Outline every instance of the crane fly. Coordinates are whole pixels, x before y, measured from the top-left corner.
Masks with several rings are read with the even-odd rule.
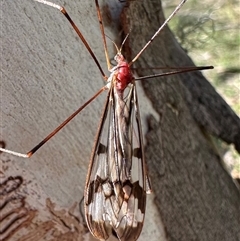
[[[124,58],[121,52],[125,39],[120,48],[114,43],[117,53],[115,57],[116,66],[112,67],[109,60],[106,41],[100,8],[97,0],[95,1],[103,42],[107,64],[111,75],[108,78],[104,73],[98,61],[86,40],[65,9],[65,8],[51,2],[42,0],[34,0],[59,10],[64,14],[83,43],[95,62],[107,84],[103,87],[92,97],[61,124],[42,141],[26,154],[11,151],[0,147],[0,151],[9,153],[20,157],[29,158],[42,146],[78,114],[101,93],[106,90],[108,91],[107,99],[104,108],[93,149],[90,161],[86,182],[84,194],[85,217],[89,229],[94,236],[101,240],[107,240],[112,233],[116,234],[119,240],[126,241],[133,240],[137,240],[141,232],[144,220],[146,203],[146,194],[151,192],[151,188],[149,178],[146,169],[146,164],[144,154],[143,141],[138,101],[135,81],[137,80],[198,70],[209,69],[213,68],[212,66],[177,68],[169,68],[174,70],[168,73],[161,73],[145,77],[135,78],[132,73],[130,67],[134,63],[150,44],[168,22],[177,12],[187,0],[183,0],[136,56],[129,64]]]

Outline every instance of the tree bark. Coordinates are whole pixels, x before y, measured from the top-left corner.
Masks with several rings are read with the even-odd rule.
[[[234,143],[238,151],[239,120],[236,116],[200,73],[183,74],[154,80],[143,80],[142,84],[148,98],[138,95],[144,105],[150,100],[159,117],[159,121],[150,115],[148,119],[148,132],[146,136],[146,157],[153,186],[154,194],[149,198],[144,228],[139,240],[240,240],[239,192],[229,175],[222,166],[221,159],[206,138],[206,132],[212,133],[230,143]],[[8,149],[21,152],[28,151],[41,140],[105,84],[90,56],[62,14],[55,9],[32,1],[3,1],[0,8],[1,26],[1,139],[5,142]],[[51,240],[91,240],[92,236],[88,233],[78,209],[74,204],[79,204],[82,197],[91,149],[106,94],[102,95],[34,155],[31,159],[25,160],[1,153],[1,173],[2,191],[1,202],[7,202],[9,210],[20,215],[23,211],[22,218],[18,220],[20,227],[16,229],[17,222],[13,220],[14,216],[9,216],[10,228],[4,230],[0,240],[39,241],[51,236]],[[158,28],[163,20],[160,1],[147,1],[137,0],[129,2],[122,17],[122,26],[126,34],[131,30],[128,42],[124,46],[129,60],[137,53]],[[137,67],[193,65],[191,61],[177,43],[169,29],[166,28],[136,62]],[[100,62],[106,62],[94,2],[80,0],[65,3],[65,7],[86,38]],[[115,1],[106,1],[103,5],[104,21],[107,35],[114,36],[119,32],[118,13],[124,5]],[[149,113],[149,107],[141,110],[144,125],[145,113]],[[1,217],[6,211],[5,206],[1,206]],[[115,49],[110,47],[110,56],[114,56]],[[155,200],[155,204],[151,202],[151,198]],[[59,5],[64,3],[56,0]]]
[[[240,120],[236,115],[200,72],[196,72],[142,81],[143,87],[154,108],[160,116],[159,122],[151,116],[148,118],[149,128],[147,136],[146,155],[154,192],[156,196],[155,200],[166,231],[167,240],[240,240],[240,235],[240,199],[239,190],[223,166],[221,158],[209,140],[208,133],[220,138],[226,142],[234,144],[238,152],[240,151]],[[130,32],[126,47],[128,59],[132,59],[156,31],[163,22],[164,18],[160,1],[132,1],[125,10],[122,19],[125,34]],[[193,62],[177,42],[170,30],[166,27],[152,43],[136,62],[137,73],[141,76],[144,74],[142,68],[158,66],[192,66]]]

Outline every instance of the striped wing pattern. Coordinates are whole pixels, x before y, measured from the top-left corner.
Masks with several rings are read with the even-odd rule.
[[[143,149],[140,118],[138,108],[137,96],[135,82],[133,82],[125,90],[125,95],[117,90],[113,85],[110,88],[98,132],[90,163],[87,181],[85,191],[85,205],[86,221],[91,232],[97,239],[106,240],[113,232],[118,236],[119,240],[136,240],[140,234],[142,229],[144,218],[146,202],[146,183],[145,162]]]

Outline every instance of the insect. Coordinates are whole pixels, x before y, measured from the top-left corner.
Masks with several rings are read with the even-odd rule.
[[[92,153],[85,187],[84,196],[85,216],[90,231],[97,239],[106,240],[114,232],[120,240],[135,240],[140,236],[144,221],[146,201],[146,194],[151,192],[151,187],[146,168],[144,153],[140,116],[135,81],[143,78],[134,78],[130,69],[131,65],[136,61],[168,22],[187,0],[181,2],[170,16],[136,56],[130,63],[125,60],[121,52],[122,47],[116,46],[117,53],[114,59],[118,65],[112,68],[108,57],[106,40],[98,0],[95,0],[104,46],[108,68],[110,72],[109,78],[105,75],[98,61],[87,42],[64,8],[51,2],[42,0],[34,0],[57,9],[63,13],[70,23],[80,38],[95,62],[107,84],[102,88],[42,141],[30,151],[26,154],[15,152],[0,148],[0,150],[21,157],[29,158],[42,146],[98,96],[104,91],[108,90],[107,100],[105,104]],[[204,67],[195,67],[184,69],[178,69],[166,74],[173,74],[196,70],[213,68],[210,66]],[[149,78],[166,75],[165,73],[146,77]]]

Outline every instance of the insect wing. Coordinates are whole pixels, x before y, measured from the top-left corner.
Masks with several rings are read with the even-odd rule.
[[[85,190],[85,214],[87,223],[90,230],[96,238],[106,240],[112,233],[116,233],[120,240],[136,240],[140,234],[142,229],[144,219],[146,202],[146,171],[142,140],[140,118],[138,108],[137,97],[135,83],[129,85],[129,90],[125,97],[113,87],[110,88],[108,99],[105,106],[92,155]]]

